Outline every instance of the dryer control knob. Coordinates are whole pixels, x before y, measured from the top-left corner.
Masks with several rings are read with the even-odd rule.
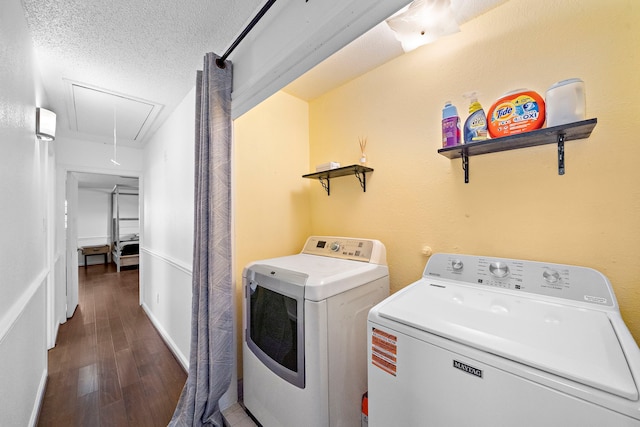
[[[458,272],[463,270],[464,266],[463,262],[459,259],[455,259],[451,261],[452,270]]]
[[[330,246],[330,250],[334,252],[339,252],[341,248],[341,246],[339,242],[332,242]]]
[[[502,262],[492,262],[489,266],[489,270],[492,275],[498,278],[504,278],[508,276],[509,274],[509,269],[508,265]]]
[[[561,279],[560,274],[558,271],[551,269],[545,269],[543,273],[543,277],[546,282],[550,284],[555,284],[559,283]]]

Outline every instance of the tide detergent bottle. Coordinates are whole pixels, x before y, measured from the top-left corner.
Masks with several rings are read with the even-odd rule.
[[[545,105],[544,101],[540,95],[533,91],[525,89],[518,89],[518,90],[507,93],[493,104],[488,113],[489,122],[488,127],[489,134],[493,138],[501,137],[529,131],[541,128],[545,121]]]

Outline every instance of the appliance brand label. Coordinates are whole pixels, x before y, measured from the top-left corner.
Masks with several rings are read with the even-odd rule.
[[[607,304],[607,299],[602,297],[598,297],[594,296],[584,295],[584,299],[589,302],[600,304]]]
[[[453,360],[453,367],[475,376],[481,378],[483,377],[482,370],[463,363],[456,360]]]

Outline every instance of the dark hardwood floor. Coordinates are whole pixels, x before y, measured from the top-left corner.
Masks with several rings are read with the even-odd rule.
[[[60,327],[56,346],[48,352],[48,381],[38,426],[166,426],[171,417],[186,379],[186,374],[154,328],[139,304],[139,273],[137,269],[116,272],[114,264],[83,267],[79,269],[79,304],[73,317]]]

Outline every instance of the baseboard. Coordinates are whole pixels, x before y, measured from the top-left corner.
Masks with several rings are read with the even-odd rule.
[[[158,332],[165,343],[176,358],[184,370],[184,371],[188,373],[189,367],[189,361],[185,356],[179,349],[175,343],[164,329],[160,324],[144,301],[141,305],[147,316],[150,320],[155,328]]]
[[[36,399],[36,403],[34,406],[29,423],[29,427],[33,427],[37,426],[45,395],[48,375],[48,371],[45,367],[40,382]]]

